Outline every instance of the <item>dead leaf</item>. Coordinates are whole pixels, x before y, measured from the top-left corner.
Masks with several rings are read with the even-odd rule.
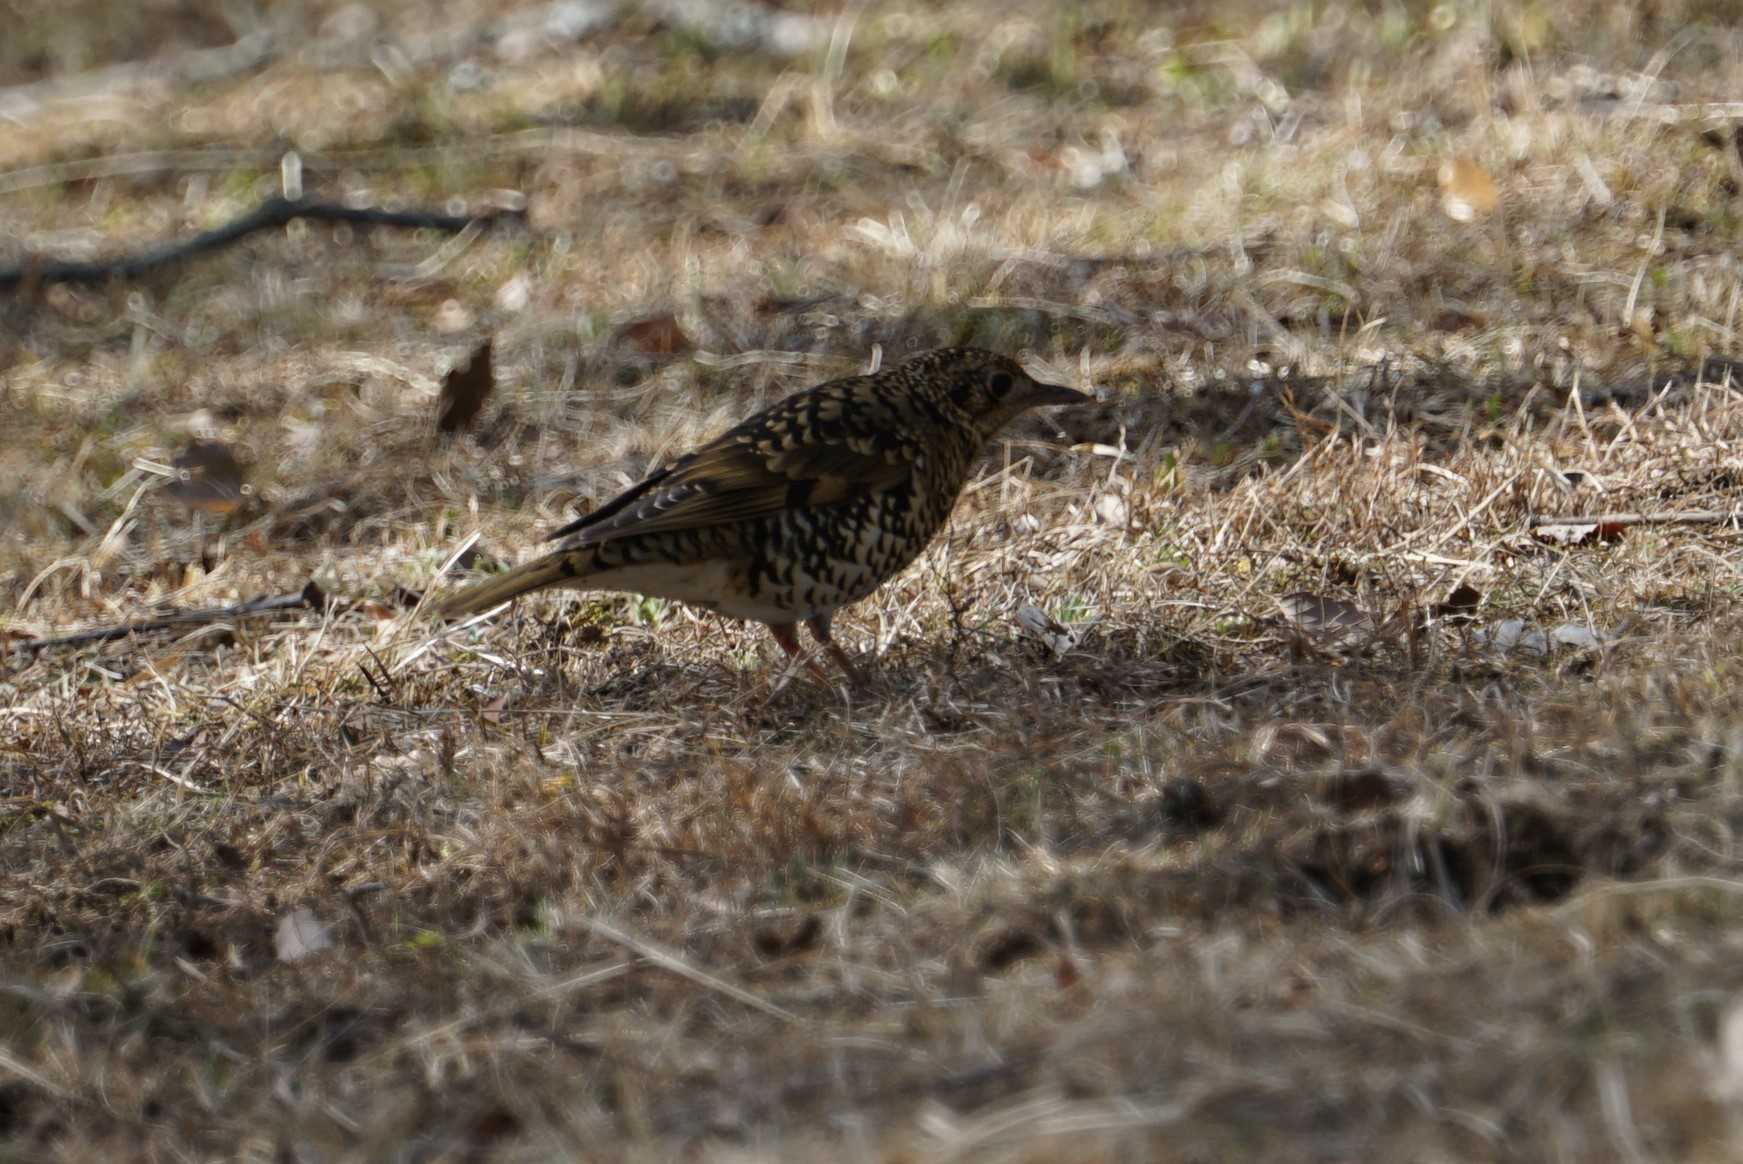
[[[519,272],[498,288],[495,297],[495,305],[501,311],[512,314],[517,313],[525,308],[530,300],[531,280],[525,272]]]
[[[1093,508],[1096,517],[1103,523],[1114,526],[1123,527],[1127,525],[1129,514],[1128,505],[1122,497],[1112,493],[1104,493],[1096,498]]]
[[[435,330],[444,334],[454,334],[464,331],[473,326],[474,318],[472,312],[457,299],[449,298],[442,303],[435,314],[432,323]]]
[[[1175,777],[1164,784],[1156,805],[1158,814],[1166,825],[1173,829],[1188,832],[1200,832],[1215,827],[1223,818],[1223,810],[1211,792],[1201,781],[1188,777]]]
[[[1550,640],[1558,645],[1586,649],[1593,649],[1601,646],[1604,640],[1602,635],[1587,627],[1576,624],[1564,624],[1553,629],[1549,635]]]
[[[1338,771],[1325,777],[1315,791],[1319,799],[1345,813],[1355,813],[1386,806],[1396,801],[1403,795],[1404,789],[1383,770],[1376,768],[1361,768]]]
[[[1436,617],[1450,621],[1469,621],[1482,601],[1482,594],[1467,584],[1462,584],[1449,594],[1445,600],[1432,608],[1433,613]]]
[[[1575,523],[1543,525],[1535,528],[1532,533],[1540,540],[1553,545],[1570,546],[1584,545],[1597,541],[1612,541],[1622,537],[1626,527],[1619,523]]]
[[[1035,930],[1022,925],[997,926],[978,941],[973,955],[975,964],[983,973],[996,974],[1007,970],[1020,961],[1045,950],[1047,944]]]
[[[814,947],[823,933],[822,922],[816,914],[808,913],[801,916],[770,921],[757,927],[752,936],[753,944],[763,957],[773,959],[803,952]]]
[[[1368,613],[1345,601],[1305,592],[1296,592],[1279,599],[1278,606],[1285,620],[1298,629],[1330,646],[1348,645],[1374,629],[1374,621]]]
[[[1025,605],[1018,610],[1016,620],[1022,630],[1041,639],[1055,655],[1062,655],[1075,647],[1079,640],[1077,634],[1039,608],[1032,605]]]
[[[1467,308],[1449,306],[1442,309],[1435,317],[1431,325],[1432,330],[1443,332],[1457,332],[1473,328],[1486,328],[1489,324],[1490,318],[1487,314]]]
[[[667,312],[632,321],[621,326],[614,335],[612,343],[629,346],[646,355],[666,358],[687,355],[695,350],[695,345],[685,332],[673,314]]]
[[[1442,191],[1444,212],[1455,221],[1468,222],[1479,216],[1491,214],[1499,204],[1499,191],[1488,173],[1468,157],[1459,156],[1445,160],[1439,169],[1439,180]]]
[[[1712,1069],[1709,1084],[1713,1094],[1722,1100],[1733,1102],[1743,1101],[1743,995],[1734,996],[1720,1020],[1717,1041],[1716,1053],[1712,1055]]]
[[[215,514],[228,514],[238,507],[245,492],[245,467],[230,447],[221,442],[195,440],[172,461],[178,475],[164,490],[164,495],[192,508]]]
[[[495,1104],[473,1118],[469,1128],[470,1145],[476,1149],[487,1149],[496,1143],[519,1133],[522,1126],[520,1119],[504,1105]],[[491,1154],[487,1150],[470,1154],[477,1157]]]
[[[275,952],[280,961],[295,962],[333,946],[328,928],[308,908],[299,908],[282,916],[275,930]]]
[[[1507,619],[1498,624],[1491,630],[1478,629],[1473,634],[1473,640],[1479,644],[1488,646],[1497,653],[1503,654],[1516,650],[1535,655],[1547,654],[1548,639],[1541,630],[1529,629],[1522,619]]]
[[[492,340],[487,338],[464,363],[457,365],[444,377],[438,403],[437,430],[446,434],[463,430],[476,418],[493,389]]]

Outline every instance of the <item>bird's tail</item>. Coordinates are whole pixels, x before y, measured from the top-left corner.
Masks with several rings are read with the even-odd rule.
[[[474,614],[533,591],[571,583],[589,572],[589,554],[582,550],[568,550],[551,553],[466,588],[438,603],[435,610],[442,617],[460,617]]]

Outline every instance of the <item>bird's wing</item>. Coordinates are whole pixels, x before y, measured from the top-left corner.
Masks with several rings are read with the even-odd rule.
[[[554,539],[574,535],[577,545],[593,544],[628,536],[693,529],[746,520],[788,509],[813,508],[842,503],[900,483],[914,470],[906,445],[894,428],[898,418],[886,403],[854,393],[852,380],[801,393],[757,415],[550,536]]]

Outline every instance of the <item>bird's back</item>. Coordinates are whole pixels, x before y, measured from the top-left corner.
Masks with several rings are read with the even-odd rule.
[[[663,567],[670,578],[690,578],[696,562],[730,562],[733,570],[709,572],[707,600],[685,593],[672,594],[736,617],[788,621],[813,617],[860,599],[915,559],[945,522],[964,483],[978,441],[962,415],[924,389],[884,375],[837,380],[794,395],[735,427],[603,507],[557,531],[565,549],[593,548],[596,571],[635,567],[639,583],[653,593],[664,589],[653,575]]]
[[[571,545],[589,545],[658,530],[706,526],[777,511],[827,508],[858,494],[892,487],[912,475],[948,476],[953,451],[962,448],[962,473],[975,440],[964,416],[926,384],[894,377],[894,371],[833,381],[796,393],[759,412],[600,507],[548,535]]]

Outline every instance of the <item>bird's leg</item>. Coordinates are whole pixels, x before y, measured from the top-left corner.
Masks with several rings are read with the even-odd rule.
[[[802,661],[813,676],[821,683],[828,686],[830,679],[820,666],[801,649],[796,632],[796,623],[768,623],[768,627],[777,642],[791,660]]]
[[[831,657],[842,670],[854,687],[863,689],[866,685],[863,675],[853,661],[840,646],[833,641],[831,634],[831,615],[821,614],[807,620],[805,625],[817,642],[824,646]]]

